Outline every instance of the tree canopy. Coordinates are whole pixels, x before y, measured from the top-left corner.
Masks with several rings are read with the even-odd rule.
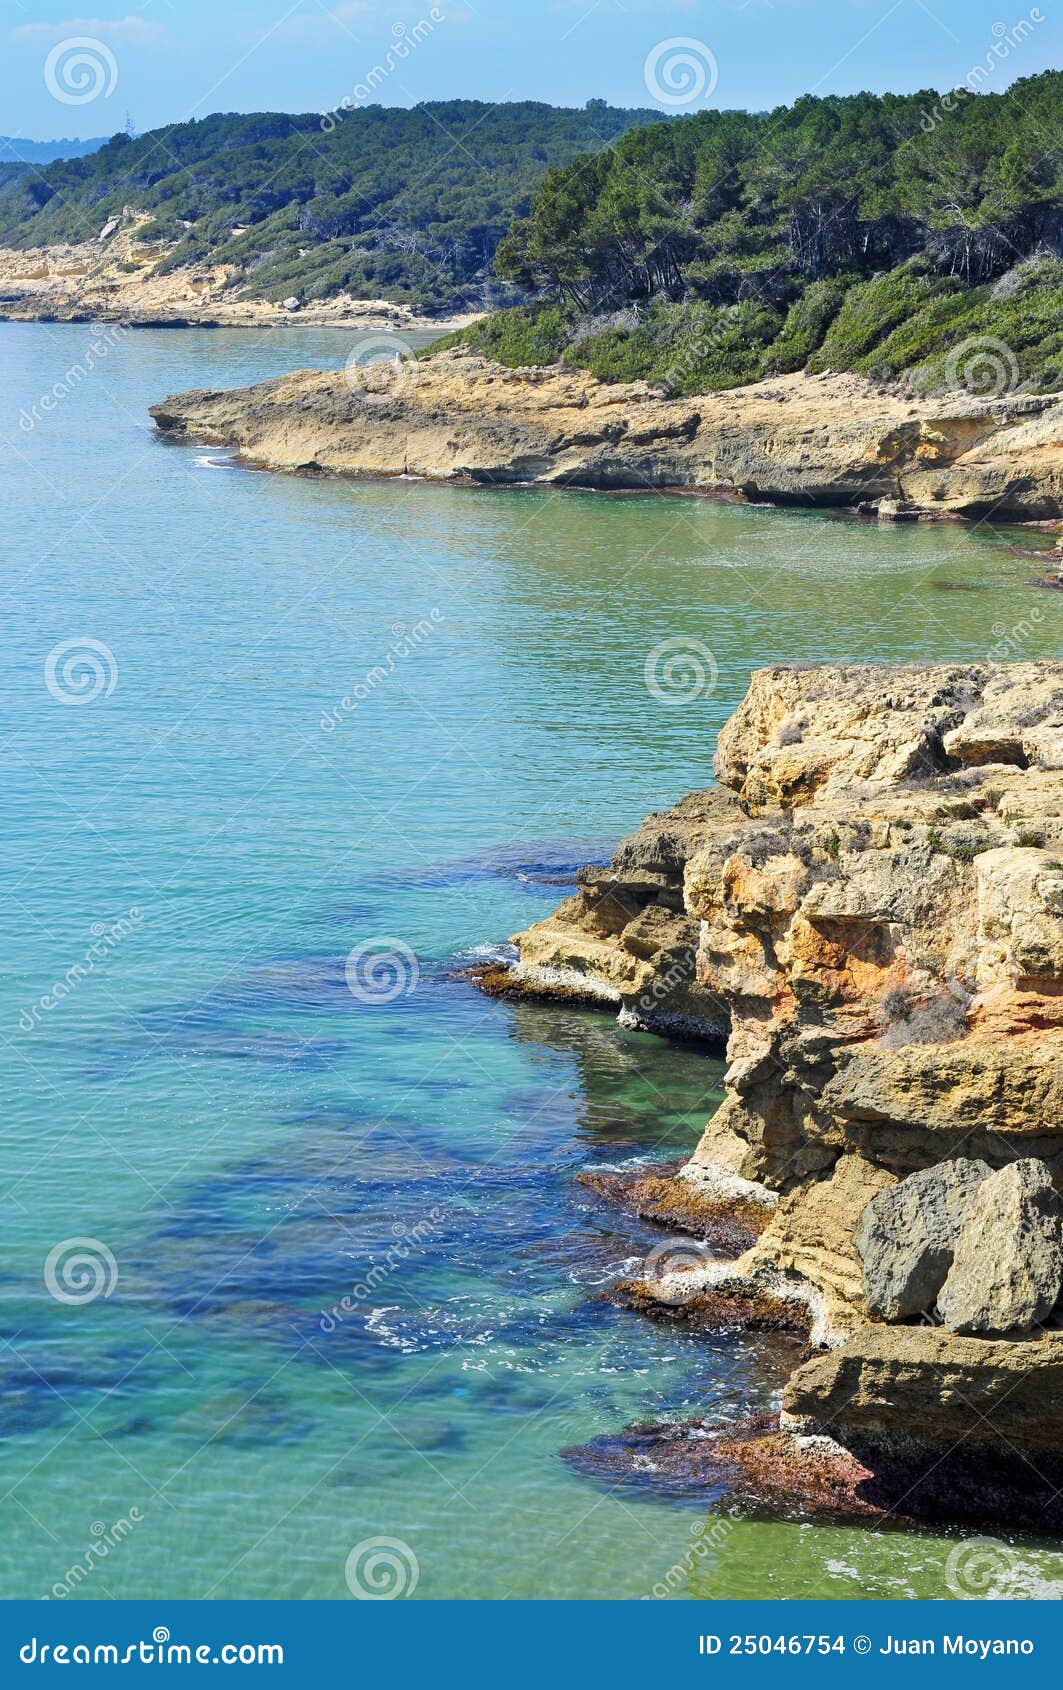
[[[401,109],[369,105],[327,115],[220,114],[150,132],[136,139],[120,133],[87,158],[67,159],[22,173],[0,193],[0,244],[23,247],[90,239],[126,207],[151,214],[141,233],[148,251],[157,242],[164,268],[206,261],[235,265],[233,283],[259,297],[320,299],[346,289],[356,297],[385,297],[439,310],[505,296],[493,283],[491,261],[498,241],[514,216],[528,211],[532,192],[547,171],[614,141],[629,126],[659,121],[658,112],[617,109],[595,100],[582,109],[559,109],[533,102],[498,105],[456,100]]]
[[[939,95],[934,89],[906,96],[807,97],[764,114],[712,111],[625,135],[605,154],[578,158],[545,174],[528,216],[517,220],[498,256],[498,271],[553,289],[584,307],[664,293],[727,300],[764,290],[775,275],[818,277],[841,271],[870,273],[923,249],[970,285],[986,280],[1057,233],[1063,193],[1063,73],[1051,72],[1018,82],[1002,95]]]
[[[541,300],[534,337],[522,314],[474,328],[466,339],[517,359],[530,340],[611,380],[644,375],[692,392],[817,363],[890,375],[935,358],[962,334],[1012,334],[1022,377],[1040,386],[1060,385],[1060,286],[1063,270],[1063,73],[1051,72],[1016,82],[1006,92],[810,97],[766,113],[710,111],[625,133],[609,149],[569,161],[546,172],[527,215],[518,216],[496,252],[496,272]]]

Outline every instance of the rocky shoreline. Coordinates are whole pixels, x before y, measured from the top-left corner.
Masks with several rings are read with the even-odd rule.
[[[736,1325],[802,1340],[776,1422],[758,1428],[634,1429],[565,1455],[578,1467],[617,1478],[654,1437],[689,1487],[733,1493],[750,1505],[941,1520],[999,1520],[1054,1532],[1063,1522],[1063,1329],[1063,1087],[1063,662],[892,667],[806,666],[760,670],[718,741],[715,787],[647,820],[619,849],[610,868],[582,871],[576,896],[518,938],[514,979],[521,992],[610,1003],[629,1024],[654,1025],[644,1007],[659,984],[657,1028],[727,1036],[726,1094],[687,1165],[591,1188],[687,1235],[688,1244],[658,1251],[611,1294],[627,1306],[723,1330]],[[709,1241],[701,1260],[690,1237]]]
[[[161,242],[143,242],[138,236],[148,217],[129,214],[106,224],[98,237],[76,245],[60,245],[23,250],[0,248],[0,321],[118,323],[130,327],[328,327],[396,334],[445,333],[475,320],[476,311],[431,320],[391,301],[355,299],[345,293],[321,301],[275,301],[247,297],[235,283],[233,267],[208,261],[157,273],[155,268],[170,250]]]
[[[293,472],[416,477],[473,484],[569,486],[603,490],[666,490],[742,500],[853,508],[889,521],[909,517],[1051,522],[1063,517],[1063,397],[1017,393],[983,400],[964,393],[920,396],[843,374],[785,376],[720,393],[675,399],[644,383],[605,385],[584,371],[549,368],[509,369],[460,348],[380,367],[377,381],[345,372],[299,372],[243,389],[175,394],[150,409],[160,432],[229,446],[256,465]]]

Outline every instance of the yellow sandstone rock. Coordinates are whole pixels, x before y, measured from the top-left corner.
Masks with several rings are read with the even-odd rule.
[[[791,375],[721,393],[674,398],[644,382],[604,385],[586,371],[561,367],[509,369],[459,347],[382,373],[379,392],[338,372],[302,372],[230,392],[197,391],[169,397],[151,409],[160,430],[229,444],[250,458],[280,469],[380,475],[413,474],[436,479],[626,488],[674,488],[756,498],[854,506],[882,499],[940,515],[1050,517],[1063,515],[1063,399],[1051,395],[977,399],[961,393],[920,400],[852,375]],[[790,787],[802,802],[829,773],[838,752],[824,724],[790,757],[784,727],[799,700],[799,688],[781,688],[765,704],[776,714],[766,728],[784,730],[772,761],[779,791],[766,786],[763,801],[780,801]],[[864,755],[898,776],[915,768],[921,748],[879,720],[873,744],[855,739],[849,757]]]
[[[733,1262],[715,1262],[633,1284],[637,1306],[804,1301],[814,1342],[835,1350],[796,1373],[785,1398],[791,1426],[851,1436],[864,1463],[875,1438],[944,1440],[976,1423],[985,1446],[1063,1447],[1063,1425],[1056,1412],[1061,1341],[1054,1328],[1020,1342],[883,1324],[868,1317],[854,1233],[866,1203],[898,1179],[949,1158],[978,1158],[1008,1183],[1017,1158],[1039,1158],[1063,1182],[1063,783],[1056,768],[1063,664],[810,667],[761,670],[719,739],[715,770],[722,785],[645,826],[671,830],[671,874],[652,894],[696,929],[696,980],[705,1001],[720,1005],[728,1027],[726,1096],[681,1178],[730,1181],[734,1190],[774,1191],[782,1197],[756,1242]],[[521,959],[575,957],[596,919],[595,896],[613,900],[598,926],[598,971],[605,977],[607,952],[626,952],[615,900],[640,854],[628,844],[607,873],[519,942]],[[984,1218],[986,1235],[1009,1224],[1004,1215]]]

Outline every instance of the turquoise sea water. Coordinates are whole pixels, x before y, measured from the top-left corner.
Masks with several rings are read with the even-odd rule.
[[[558,1451],[636,1420],[738,1415],[769,1405],[788,1364],[763,1338],[685,1334],[602,1303],[599,1290],[661,1236],[595,1201],[574,1179],[581,1169],[688,1152],[719,1095],[721,1065],[703,1052],[620,1031],[609,1016],[484,1001],[456,972],[472,953],[550,911],[579,862],[605,856],[621,832],[710,777],[714,738],[757,665],[775,660],[1058,655],[1063,604],[1025,585],[1036,568],[988,528],[872,528],[838,516],[729,507],[674,498],[299,480],[233,468],[223,452],[156,439],[145,408],[168,392],[342,362],[350,347],[337,331],[129,331],[81,378],[90,327],[0,324],[6,378],[0,432],[3,507],[4,935],[0,1017],[5,1063],[0,1251],[0,1590],[10,1596],[349,1597],[349,1553],[381,1536],[415,1597],[642,1596],[667,1577],[676,1596],[944,1595],[952,1537],[762,1521],[731,1522],[697,1553],[714,1505],[667,1498],[646,1482],[613,1490],[571,1470]],[[646,657],[666,641],[710,648],[719,683],[682,704],[647,690]],[[1020,1550],[1045,1578],[1063,1571],[1050,1545]],[[390,975],[356,956],[382,947],[398,959]]]

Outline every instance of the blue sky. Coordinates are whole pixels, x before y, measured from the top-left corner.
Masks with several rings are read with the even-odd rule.
[[[531,97],[576,106],[595,96],[617,104],[689,111],[706,104],[763,109],[807,93],[948,88],[963,82],[974,66],[991,62],[987,91],[1061,62],[1063,33],[1058,0],[902,0],[499,0],[154,0],[125,0],[108,11],[78,13],[46,0],[3,0],[0,132],[40,139],[107,134],[123,126],[127,110],[139,130],[219,110],[330,110],[347,95],[357,105],[366,96],[394,105],[459,96],[498,101]],[[418,35],[401,60],[393,48]],[[993,54],[1006,32],[1015,44]],[[364,95],[375,65],[381,72]]]

